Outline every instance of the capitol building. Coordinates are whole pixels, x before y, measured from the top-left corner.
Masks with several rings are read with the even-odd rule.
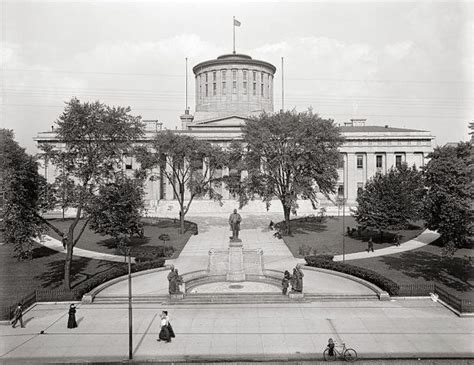
[[[243,54],[227,54],[198,64],[193,67],[195,78],[195,110],[192,114],[188,109],[181,117],[181,129],[172,132],[187,135],[214,143],[226,148],[231,142],[242,138],[241,127],[250,116],[257,116],[263,112],[274,112],[273,95],[273,85],[276,69],[274,65]],[[349,207],[355,206],[358,192],[362,189],[367,181],[378,172],[384,173],[392,167],[405,163],[421,167],[427,162],[427,155],[433,150],[432,143],[434,138],[429,131],[400,128],[386,125],[380,126],[368,125],[365,119],[353,119],[340,122],[340,129],[346,140],[340,150],[343,160],[338,168],[339,176],[336,195],[330,199],[321,196],[320,206],[326,208],[329,214],[339,210],[335,203],[335,196],[344,196]],[[147,181],[145,201],[149,214],[161,216],[178,216],[179,208],[170,184],[163,178],[153,181]],[[223,206],[206,198],[194,201],[188,214],[203,214],[207,212],[228,212],[239,204],[222,185]],[[60,146],[54,131],[39,132],[35,139],[38,144],[47,143]],[[266,209],[264,203],[254,201],[242,211],[263,213]],[[50,183],[54,180],[56,173],[55,167],[44,164],[42,171]],[[298,214],[310,214],[315,212],[308,201],[300,201]],[[137,166],[133,158],[124,158],[123,168],[131,174]],[[217,172],[223,176],[231,174],[233,166],[228,166]],[[282,212],[281,203],[277,201],[270,207],[271,211]],[[157,131],[150,130],[146,132],[146,139],[152,139]]]

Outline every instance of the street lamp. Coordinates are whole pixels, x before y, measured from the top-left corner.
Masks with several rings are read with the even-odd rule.
[[[132,289],[131,262],[131,258],[130,247],[127,247],[126,254],[127,252],[128,258],[128,306],[129,328],[129,360],[133,359],[133,335],[132,312]]]

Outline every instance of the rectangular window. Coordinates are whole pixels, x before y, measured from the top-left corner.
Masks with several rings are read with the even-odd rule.
[[[237,78],[237,70],[233,70],[233,80],[236,80]]]
[[[363,167],[363,155],[357,155],[357,167],[358,169],[362,169]]]
[[[206,71],[205,76],[205,81],[208,82],[208,74]]]
[[[127,157],[129,156],[125,157],[125,169],[127,170],[131,170],[132,168],[132,157]]]
[[[213,81],[216,81],[216,76],[217,72],[215,71],[213,71]]]
[[[208,94],[208,84],[206,84],[205,87],[205,95],[207,98]]]
[[[344,196],[344,185],[339,185],[338,188],[338,194],[337,192],[338,197],[343,198]]]
[[[380,168],[384,167],[382,166],[383,162],[383,156],[381,155],[376,155],[376,168]]]
[[[222,78],[225,79],[226,77],[226,70],[222,70]]]
[[[199,89],[199,95],[201,99],[202,97],[202,87],[200,84]]]
[[[261,81],[263,84],[264,76],[264,72],[261,72]]]
[[[395,158],[395,164],[397,168],[400,168],[402,164],[402,156],[400,155],[396,155]]]
[[[253,81],[256,81],[257,73],[256,71],[253,71]]]
[[[253,95],[256,95],[256,83],[253,83]]]
[[[261,87],[261,96],[264,96],[264,85],[262,82]]]
[[[341,153],[339,156],[337,167],[339,169],[345,168],[344,167],[344,157]]]
[[[245,80],[243,83],[243,90],[244,94],[247,94],[247,83]]]
[[[226,81],[222,82],[222,94],[225,95],[226,95],[226,82],[224,82]]]
[[[235,81],[233,81],[233,92],[235,95],[237,87],[235,86],[237,86],[237,82]]]
[[[215,96],[217,93],[217,84],[215,81],[213,84],[213,95]]]
[[[357,196],[361,196],[360,195],[363,191],[363,183],[357,183]]]
[[[247,71],[245,70],[243,70],[243,79],[246,80],[247,78]]]

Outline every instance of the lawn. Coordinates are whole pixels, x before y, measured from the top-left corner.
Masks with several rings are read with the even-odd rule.
[[[144,218],[144,238],[133,237],[130,242],[130,246],[148,246],[155,247],[161,245],[170,246],[174,248],[174,254],[167,259],[177,258],[189,239],[194,233],[194,223],[186,221],[185,227],[186,231],[183,235],[179,234],[179,221],[173,219],[163,218]],[[115,241],[108,236],[104,236],[95,233],[87,227],[76,247],[98,252],[112,254],[122,254],[116,247]],[[71,223],[71,219],[51,219],[50,222],[56,227],[65,232]],[[47,234],[57,239],[61,239],[54,231],[50,229]],[[169,235],[170,240],[164,242],[158,238],[163,234]],[[82,227],[83,222],[79,221],[79,227]],[[76,232],[79,230],[76,227]]]
[[[459,298],[474,299],[474,277],[472,267],[469,258],[472,254],[472,250],[467,248],[459,249],[455,252],[453,256],[443,256],[441,247],[435,242],[418,249],[397,254],[371,258],[367,259],[348,261],[349,264],[373,270],[393,280],[399,284],[410,284],[432,282],[442,285],[445,289]]]
[[[282,237],[294,256],[301,258],[309,254],[311,249],[311,254],[331,254],[335,255],[342,254],[343,248],[342,238],[343,226],[342,217],[324,217],[321,223],[318,217],[310,217],[292,220],[291,225],[292,235]],[[374,243],[374,249],[378,249],[392,246],[395,232],[385,233],[382,239],[379,232],[372,232],[366,231],[361,233],[360,238],[357,233],[349,237],[346,233],[344,237],[345,245],[345,253],[353,253],[363,251],[367,249],[367,242],[371,236]],[[405,242],[419,235],[424,229],[421,222],[417,222],[417,224],[411,226],[410,229],[396,231],[401,237],[400,243]],[[355,228],[357,225],[353,217],[345,217],[345,227]]]
[[[10,305],[15,303],[35,289],[45,288],[50,289],[58,288],[63,285],[64,261],[65,255],[35,243],[33,251],[33,260],[18,261],[13,255],[13,245],[7,244],[0,245],[0,306]],[[175,248],[175,252],[171,258],[177,257],[195,230],[190,229],[195,225],[189,222],[186,223],[187,232],[183,235],[179,235],[179,223],[172,219],[149,219],[145,220],[144,239],[132,238],[131,246],[153,246],[164,245],[158,237],[163,234],[168,234],[171,239],[164,244]],[[123,264],[74,256],[72,268],[72,287],[97,274],[108,270],[117,265]],[[84,249],[93,250],[104,253],[120,254],[115,247],[115,243],[109,238],[96,234],[87,228],[77,246]],[[61,230],[65,231],[71,222],[67,220],[56,219],[51,222]],[[54,237],[60,238],[51,230],[48,234]]]
[[[365,259],[347,261],[348,264],[365,268],[375,271],[399,284],[408,284],[434,282],[441,285],[448,291],[460,298],[474,299],[473,287],[474,283],[474,276],[470,259],[472,255],[472,250],[468,248],[458,249],[453,256],[444,256],[438,242],[434,242],[421,248],[396,254]],[[303,257],[303,249],[315,249],[317,254],[342,254],[342,217],[326,217],[322,222],[316,217],[309,220],[299,219],[291,221],[292,236],[282,236],[285,242],[295,257]],[[366,232],[360,237],[356,235],[351,237],[345,235],[345,253],[351,253],[366,250],[369,236],[373,236],[375,250],[393,245],[393,236],[387,233],[381,242],[378,232]],[[422,222],[418,222],[409,229],[396,232],[402,236],[401,243],[405,242],[417,236],[423,231]],[[354,229],[357,225],[353,217],[345,217],[345,225]]]
[[[10,305],[15,303],[32,291],[36,289],[46,288],[51,289],[58,288],[63,285],[64,261],[65,255],[35,243],[33,250],[33,260],[28,260],[18,261],[13,255],[13,245],[8,244],[0,245],[0,290],[1,294],[0,299],[0,306]],[[123,265],[111,262],[78,257],[74,257],[72,268],[72,284],[73,286],[98,273],[108,270],[116,265]]]

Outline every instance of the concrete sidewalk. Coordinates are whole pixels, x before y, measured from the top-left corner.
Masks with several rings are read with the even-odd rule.
[[[159,308],[152,304],[133,305],[133,351],[135,360],[166,361],[201,360],[299,360],[320,359],[329,337],[357,350],[360,358],[474,358],[474,346],[472,339],[474,328],[474,319],[458,317],[439,304],[427,299],[411,299],[385,302],[379,301],[354,301],[320,302],[297,304],[173,306]],[[79,304],[77,314],[79,327],[75,329],[66,329],[68,303],[36,305],[24,315],[26,329],[0,326],[0,362],[28,361],[34,363],[61,361],[120,361],[128,358],[128,305],[89,305]],[[168,310],[177,337],[171,343],[157,342],[159,327],[158,313],[164,309]]]
[[[400,244],[400,246],[393,246],[381,249],[375,250],[371,252],[364,251],[355,253],[347,254],[345,256],[345,261],[353,260],[370,258],[395,254],[408,251],[414,250],[424,246],[438,239],[440,235],[436,232],[427,229],[417,237],[413,239]],[[343,261],[343,255],[336,255],[333,260],[336,261]]]
[[[118,262],[124,262],[124,258],[123,256],[104,253],[74,247],[73,251],[73,255],[76,256],[94,259],[107,261]],[[63,247],[62,242],[54,238],[47,235],[43,235],[41,240],[37,238],[32,239],[39,244],[58,252],[66,254],[66,251]],[[134,263],[136,259],[132,258],[132,263]]]

